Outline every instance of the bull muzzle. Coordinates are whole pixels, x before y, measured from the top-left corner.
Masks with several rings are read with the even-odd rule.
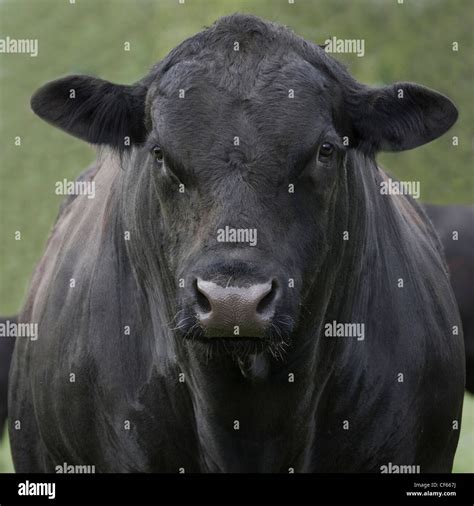
[[[275,313],[275,308],[279,295],[279,289],[276,280],[245,286],[221,286],[213,282],[197,278],[195,282],[195,307],[197,318],[207,338],[263,338]]]

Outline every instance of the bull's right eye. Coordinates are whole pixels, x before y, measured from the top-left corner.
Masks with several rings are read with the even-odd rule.
[[[152,149],[151,151],[153,156],[157,162],[161,163],[163,160],[163,152],[159,146],[155,145]]]

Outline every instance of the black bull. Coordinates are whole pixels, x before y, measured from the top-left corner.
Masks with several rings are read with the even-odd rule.
[[[12,364],[10,395],[10,434],[16,471],[49,471],[59,464],[94,464],[97,471],[273,472],[380,471],[385,464],[418,465],[422,472],[450,471],[458,439],[464,387],[464,359],[459,317],[436,235],[420,207],[408,196],[380,194],[386,175],[374,163],[377,150],[407,150],[439,137],[457,120],[457,110],[448,98],[432,90],[405,82],[374,90],[358,83],[320,47],[303,40],[286,29],[249,16],[230,16],[181,44],[134,86],[121,86],[87,76],[73,76],[47,84],[32,97],[32,109],[45,120],[89,142],[104,146],[86,179],[95,183],[95,199],[82,194],[64,205],[33,279],[20,320],[39,323],[38,341],[18,340]],[[219,240],[224,230],[242,233],[238,242]]]

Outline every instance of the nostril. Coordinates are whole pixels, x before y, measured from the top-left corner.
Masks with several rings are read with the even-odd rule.
[[[277,284],[275,280],[273,280],[269,292],[261,299],[256,308],[257,312],[261,314],[269,311],[274,302],[276,298],[277,290],[278,289]]]
[[[212,308],[208,298],[207,297],[199,288],[197,280],[195,280],[193,284],[194,292],[195,292],[196,302],[199,309],[202,313],[210,313]]]

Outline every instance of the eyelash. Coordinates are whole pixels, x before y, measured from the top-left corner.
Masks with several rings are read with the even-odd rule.
[[[159,140],[155,137],[149,137],[144,144],[143,147],[145,151],[150,152],[153,148],[155,146],[160,146],[161,148],[161,144]]]

